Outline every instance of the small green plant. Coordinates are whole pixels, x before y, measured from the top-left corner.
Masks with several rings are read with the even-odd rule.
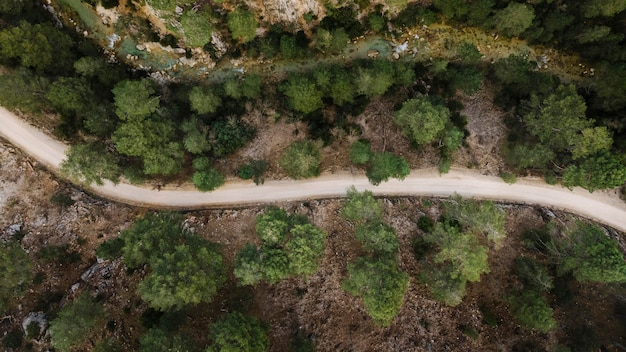
[[[517,182],[517,176],[512,173],[506,172],[502,172],[501,171],[500,176],[504,182],[508,184],[512,184]]]
[[[79,253],[75,251],[70,251],[69,245],[65,244],[66,245],[51,245],[43,248],[37,253],[37,257],[44,262],[48,263],[55,262],[63,264],[67,264],[74,263],[78,262],[81,258]]]
[[[431,232],[434,228],[435,222],[430,217],[423,215],[425,216],[421,216],[418,220],[417,225],[419,229],[425,232]]]
[[[471,339],[474,340],[478,339],[479,335],[479,332],[473,327],[468,325],[462,324],[464,325],[460,325],[459,328],[460,331]]]
[[[124,246],[124,240],[118,237],[118,238],[111,239],[104,242],[100,245],[96,251],[96,257],[108,260],[112,260],[118,258],[122,256],[122,250]]]
[[[11,349],[16,350],[20,348],[22,344],[23,340],[23,336],[24,336],[22,331],[18,329],[15,329],[6,334],[2,340],[2,345],[8,349]]]
[[[30,322],[32,323],[29,323],[26,329],[26,336],[30,339],[34,339],[38,338],[41,332],[40,326],[38,322],[34,321]]]
[[[74,204],[75,202],[70,196],[70,195],[65,192],[61,191],[56,191],[50,198],[51,203],[55,205],[59,206],[63,208],[68,207]]]

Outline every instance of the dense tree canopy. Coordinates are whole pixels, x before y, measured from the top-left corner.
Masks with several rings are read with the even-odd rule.
[[[438,104],[432,102],[428,96],[423,96],[418,98],[409,100],[403,103],[402,108],[394,114],[395,123],[402,128],[405,135],[412,141],[419,145],[427,144],[435,140],[445,128],[450,118],[450,112],[445,106]]]
[[[289,105],[295,110],[305,114],[310,113],[323,107],[322,98],[322,92],[316,87],[315,82],[304,76],[294,74],[289,76],[288,80],[280,86],[280,90],[288,97]]]
[[[510,2],[507,7],[499,11],[497,11],[494,17],[495,25],[496,29],[505,35],[510,36],[517,36],[530,27],[535,16],[533,8],[528,5],[516,2]]]
[[[144,217],[137,220],[131,228],[122,232],[121,237],[124,241],[124,246],[122,250],[124,262],[131,268],[146,264],[150,266],[151,272],[139,286],[139,294],[153,307],[160,310],[179,309],[186,305],[210,301],[220,287],[225,281],[225,270],[220,253],[216,245],[204,240],[182,228],[182,217],[169,213],[156,214],[150,213]]]
[[[369,165],[366,172],[369,181],[374,185],[379,185],[380,183],[388,181],[389,178],[394,178],[402,180],[410,173],[410,166],[404,158],[388,152],[381,153],[372,153]]]
[[[61,164],[61,172],[65,175],[75,180],[80,183],[88,185],[94,183],[98,185],[103,185],[103,180],[107,179],[115,183],[119,180],[121,173],[120,167],[118,166],[116,158],[105,150],[103,144],[99,142],[93,142],[89,143],[72,145],[67,152],[67,157]]]
[[[206,86],[195,86],[190,90],[189,97],[190,104],[192,109],[199,114],[215,113],[221,104],[221,100],[220,96],[216,93],[216,89],[212,87]]]

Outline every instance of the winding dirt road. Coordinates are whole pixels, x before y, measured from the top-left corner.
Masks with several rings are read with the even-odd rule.
[[[170,209],[191,209],[228,207],[285,201],[342,197],[349,186],[353,185],[360,190],[369,189],[377,195],[402,196],[425,196],[446,197],[456,193],[463,196],[515,203],[534,204],[575,213],[626,232],[626,204],[610,192],[590,192],[577,188],[571,191],[563,187],[547,185],[539,179],[522,178],[512,185],[504,183],[500,178],[482,175],[466,169],[453,169],[449,174],[439,175],[435,169],[415,170],[403,181],[393,180],[377,186],[372,186],[364,175],[354,175],[347,173],[327,174],[314,179],[297,181],[268,181],[261,187],[247,181],[232,181],[215,191],[208,193],[198,192],[188,185],[178,188],[157,190],[125,184],[93,186],[89,189],[99,196],[124,203],[148,207]],[[55,172],[65,157],[66,145],[48,136],[0,106],[0,135]]]

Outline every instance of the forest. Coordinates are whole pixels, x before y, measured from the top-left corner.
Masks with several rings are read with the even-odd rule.
[[[308,179],[337,168],[365,173],[372,186],[405,177],[415,168],[434,165],[442,175],[455,165],[470,136],[462,100],[488,88],[495,93],[490,104],[501,113],[506,134],[495,153],[503,160],[496,172],[508,183],[526,175],[540,176],[548,183],[590,190],[618,189],[626,195],[626,0],[535,0],[523,2],[500,0],[369,1],[325,1],[293,21],[277,19],[253,1],[124,0],[5,0],[0,3],[0,105],[21,114],[71,145],[61,173],[82,187],[106,181],[156,185],[192,183],[198,191],[209,192],[238,177],[261,186],[266,179]],[[333,296],[354,304],[349,309],[318,297],[304,315],[317,323],[322,310],[338,312],[338,334],[394,332],[399,345],[375,346],[389,350],[506,348],[517,351],[590,351],[623,349],[626,269],[622,237],[616,231],[560,213],[525,208],[532,227],[506,206],[456,197],[440,200],[379,199],[351,188],[343,201],[327,201],[333,216],[309,205],[280,204],[247,211],[247,228],[229,245],[193,227],[193,219],[207,214],[140,211],[114,227],[117,232],[99,236],[89,256],[72,250],[82,244],[49,245],[28,254],[22,247],[23,231],[3,232],[0,243],[0,312],[9,317],[29,290],[42,288],[43,292],[29,307],[47,315],[49,327],[35,322],[23,328],[0,321],[2,344],[7,350],[106,351],[288,351],[365,350],[363,345],[329,345],[328,326],[302,323],[295,328],[284,321],[305,305],[275,308],[285,316],[270,318],[259,297],[273,296],[291,302],[314,295],[328,273]],[[47,280],[41,265],[80,265],[94,259],[118,264],[123,288],[132,287],[127,303],[114,302],[108,290],[80,290],[68,301],[60,290],[43,290]],[[436,50],[423,44],[410,55],[402,50],[403,43],[359,52],[358,42],[393,41],[414,30],[436,29],[445,26],[542,49],[545,55],[513,54],[488,59],[484,42],[448,39]],[[480,319],[446,326],[416,312],[416,297],[444,312],[446,319],[478,311]],[[292,126],[279,152],[250,153],[277,124]],[[406,324],[425,336],[463,336],[450,348],[425,339],[415,343],[398,325]],[[501,280],[493,303],[479,299],[488,274]],[[390,110],[388,122],[382,115],[368,125],[359,117],[378,106]],[[75,205],[72,199],[60,192],[48,200],[62,211]],[[115,24],[103,24],[95,9],[120,15]],[[328,154],[334,151],[344,163],[329,167]],[[175,65],[162,58],[175,50],[181,55]],[[591,300],[607,300],[599,311],[593,312]],[[385,131],[383,143],[372,140],[377,129]],[[577,66],[556,56],[551,54],[577,58]],[[416,162],[416,155],[429,155],[429,162]],[[111,35],[125,38],[109,47]],[[500,344],[512,335],[515,346]],[[348,321],[351,312],[364,321]]]

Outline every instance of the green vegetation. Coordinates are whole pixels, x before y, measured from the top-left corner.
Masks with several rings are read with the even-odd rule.
[[[187,305],[210,301],[225,281],[225,269],[220,252],[215,244],[209,242],[186,230],[182,226],[182,217],[178,215],[169,213],[149,213],[144,217],[136,220],[131,228],[122,232],[120,236],[124,242],[122,250],[124,263],[131,268],[136,268],[148,263],[152,271],[139,285],[138,291],[142,298],[148,302],[151,307],[161,310],[180,309]]]
[[[403,103],[402,108],[394,114],[396,124],[402,128],[407,137],[418,145],[423,145],[433,142],[443,131],[449,121],[450,116],[450,112],[444,105],[433,103],[429,97],[424,96],[416,99],[409,100]]]
[[[363,304],[365,309],[377,325],[385,326],[389,326],[394,318],[398,313],[403,303],[405,293],[408,288],[409,278],[407,274],[399,270],[397,264],[393,261],[376,259],[369,257],[361,257],[354,262],[348,265],[349,277],[343,281],[342,287],[348,292],[363,299]]]
[[[366,175],[372,185],[378,185],[389,180],[389,178],[404,179],[410,172],[410,167],[408,163],[403,157],[387,152],[380,153],[378,152],[372,152],[368,141],[361,140],[353,143],[350,149],[350,158],[356,165],[365,165],[366,169]]]
[[[244,315],[238,312],[234,312],[227,315],[211,325],[209,337],[213,343],[205,350],[208,352],[223,352],[227,351],[258,352],[269,351],[269,338],[267,334],[267,328],[259,321],[255,318]]]
[[[549,306],[545,297],[529,291],[525,291],[525,292],[513,294],[508,299],[514,314],[522,325],[546,333],[556,328],[556,321],[553,316],[552,308]]]
[[[12,243],[0,243],[0,313],[4,313],[8,307],[8,303],[16,297],[20,297],[27,287],[31,283],[32,273],[32,264],[23,249],[16,244]]]
[[[70,303],[64,307],[58,314],[57,318],[51,321],[49,331],[52,344],[56,350],[63,352],[68,352],[86,341],[92,333],[92,330],[104,316],[104,311],[101,303],[95,303],[87,293],[83,293]]]
[[[320,155],[319,149],[314,142],[306,141],[296,141],[291,144],[283,153],[280,159],[280,166],[292,179],[297,179],[313,177],[319,175]]]
[[[234,273],[241,285],[253,285],[264,280],[271,284],[278,282],[289,276],[308,276],[316,271],[324,251],[326,235],[322,230],[310,224],[307,218],[294,214],[289,214],[283,209],[268,207],[256,220],[256,234],[263,241],[263,245],[259,248],[249,243],[237,253],[234,265]]]
[[[233,38],[243,43],[253,40],[256,35],[256,31],[258,24],[254,14],[246,10],[240,9],[236,9],[236,10],[228,14],[228,20],[227,22]]]
[[[97,142],[84,144],[72,145],[67,153],[67,159],[62,162],[61,167],[61,172],[66,176],[82,184],[89,185],[93,183],[100,185],[104,184],[103,180],[106,179],[116,183],[119,179],[121,172],[115,156],[107,152],[102,144]]]
[[[579,223],[577,227],[570,232],[568,238],[559,243],[556,247],[557,252],[555,254],[560,262],[558,269],[560,273],[572,272],[573,276],[580,282],[588,282],[621,283],[626,282],[626,263],[624,255],[620,249],[617,242],[607,236],[602,228],[597,225]]]
[[[362,298],[365,309],[377,325],[389,326],[403,304],[404,296],[408,288],[409,280],[408,275],[400,270],[396,259],[399,243],[394,228],[382,221],[382,212],[381,205],[374,198],[370,191],[359,192],[352,186],[348,191],[341,213],[344,218],[354,222],[358,221],[355,231],[355,235],[369,255],[357,259],[348,266],[349,277],[343,281],[342,286],[347,292]]]

